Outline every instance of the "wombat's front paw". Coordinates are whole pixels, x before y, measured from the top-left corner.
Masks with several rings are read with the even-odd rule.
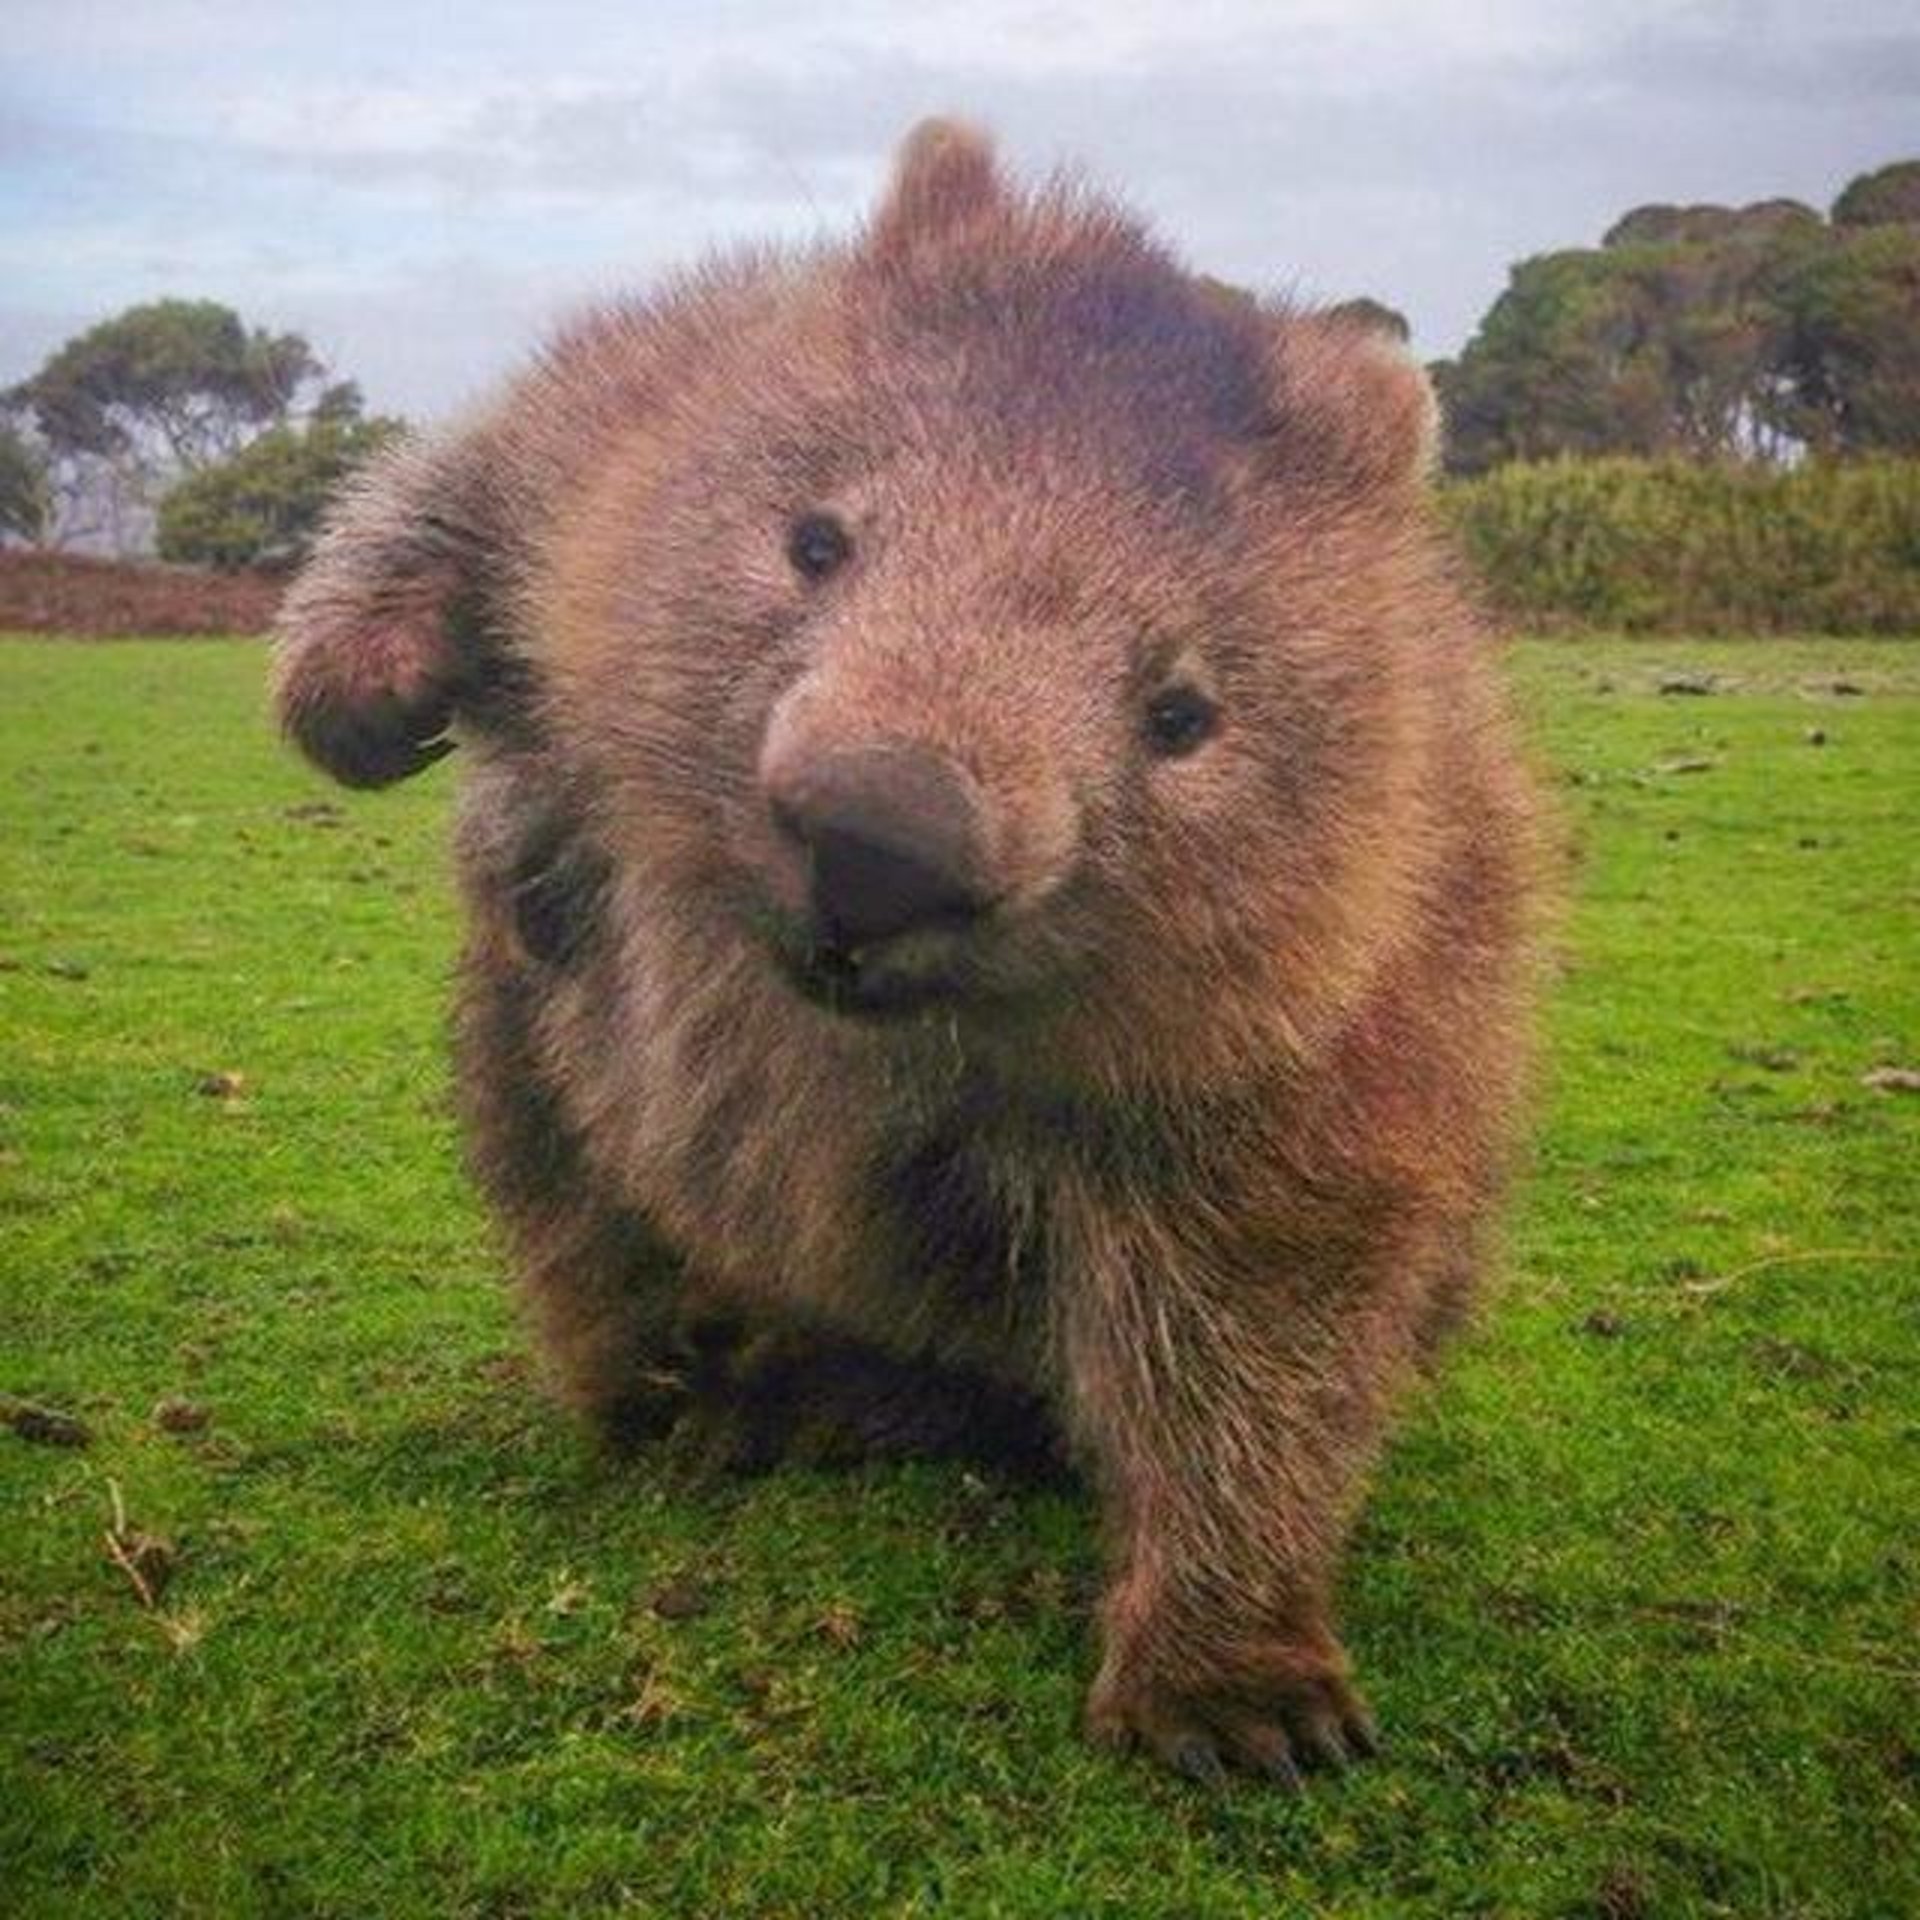
[[[1088,1731],[1096,1741],[1120,1748],[1139,1747],[1175,1771],[1209,1786],[1220,1782],[1231,1765],[1262,1777],[1290,1792],[1299,1789],[1303,1767],[1337,1771],[1378,1751],[1378,1735],[1368,1708],[1340,1670],[1337,1658],[1332,1663],[1282,1661],[1239,1682],[1183,1683],[1110,1665],[1094,1686],[1087,1708]]]
[[[353,632],[350,643],[316,618],[305,644],[285,641],[278,670],[277,700],[284,726],[308,755],[345,784],[357,787],[381,787],[417,772],[452,749],[446,734],[455,708],[454,671],[435,629],[429,637],[418,622],[371,623]],[[303,603],[296,592],[283,615],[284,631],[296,633]],[[306,592],[305,601],[317,599],[317,590]]]

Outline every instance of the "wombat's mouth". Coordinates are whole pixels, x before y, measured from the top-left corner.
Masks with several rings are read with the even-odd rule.
[[[961,998],[964,985],[953,967],[906,948],[920,946],[920,942],[891,942],[872,947],[849,946],[824,937],[780,946],[776,950],[788,979],[805,998],[837,1014],[874,1019],[903,1016]]]

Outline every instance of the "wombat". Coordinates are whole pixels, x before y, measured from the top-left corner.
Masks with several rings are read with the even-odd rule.
[[[471,1143],[565,1395],[613,1439],[707,1418],[740,1456],[766,1462],[804,1431],[884,1452],[970,1451],[1083,1472],[1102,1503],[1110,1566],[1088,1727],[1203,1779],[1240,1766],[1282,1783],[1371,1750],[1375,1736],[1330,1620],[1335,1559],[1394,1395],[1461,1310],[1502,1173],[1522,1076],[1535,860],[1532,802],[1481,633],[1423,503],[1437,425],[1426,379],[1394,344],[1339,317],[1265,303],[1186,273],[1124,213],[1070,180],[1022,191],[973,130],[933,121],[908,137],[880,210],[851,245],[731,257],[568,331],[490,409],[384,455],[349,491],[283,609],[276,675],[283,724],[319,764],[356,786],[399,780],[459,742],[467,761],[456,847],[469,916],[456,1048]]]

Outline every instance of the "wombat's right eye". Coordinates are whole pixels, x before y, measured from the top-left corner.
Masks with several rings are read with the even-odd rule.
[[[818,513],[801,516],[793,525],[789,534],[787,550],[791,564],[802,577],[811,581],[821,580],[836,571],[850,557],[852,546],[851,537],[841,522],[831,515]]]
[[[1195,751],[1214,731],[1217,721],[1217,708],[1198,688],[1178,683],[1159,694],[1146,709],[1146,733],[1152,749],[1163,757],[1181,757]]]

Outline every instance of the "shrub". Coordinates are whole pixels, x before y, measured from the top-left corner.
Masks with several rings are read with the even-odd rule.
[[[271,624],[284,581],[258,572],[212,571],[183,567],[143,564],[68,553],[0,551],[0,632],[38,632],[95,635],[261,634]]]
[[[1795,469],[1618,458],[1511,464],[1441,488],[1442,507],[1495,604],[1508,618],[1530,625],[1572,624],[1615,631],[1920,632],[1920,461],[1890,458],[1805,464]]]
[[[156,547],[162,560],[220,568],[293,565],[305,557],[331,494],[350,471],[400,432],[399,423],[387,419],[317,417],[300,430],[286,424],[269,429],[221,464],[200,469],[175,485],[160,502]]]

